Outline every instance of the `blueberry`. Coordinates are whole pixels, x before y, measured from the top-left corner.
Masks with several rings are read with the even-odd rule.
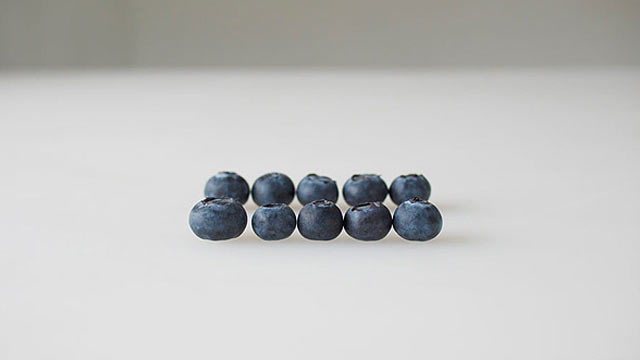
[[[204,191],[205,197],[213,197],[220,198],[227,197],[232,198],[243,204],[247,202],[249,195],[249,186],[244,178],[234,172],[219,172],[219,173],[210,178],[207,183]]]
[[[429,181],[422,175],[410,174],[408,175],[402,175],[396,178],[392,183],[389,190],[390,196],[393,202],[398,205],[405,201],[415,197],[418,197],[427,200],[430,198],[431,188]]]
[[[386,184],[379,175],[367,174],[363,174],[361,175],[354,175],[344,184],[343,193],[345,200],[349,205],[354,206],[357,204],[368,202],[383,202],[387,195],[388,191]]]
[[[442,228],[443,222],[441,214],[435,206],[426,200],[419,198],[412,198],[400,204],[394,213],[393,222],[393,226],[396,233],[405,239],[409,240],[424,241],[429,240],[437,236],[440,232]]]
[[[338,198],[338,188],[336,182],[330,178],[325,176],[319,176],[315,174],[309,174],[302,179],[298,185],[296,192],[297,193],[297,197],[301,204],[305,205],[315,200],[321,200],[323,199],[331,201],[335,203]]]
[[[317,200],[307,204],[300,210],[297,223],[300,234],[307,239],[316,240],[330,240],[335,238],[342,232],[343,220],[341,211],[333,202],[326,200]]]
[[[344,220],[344,227],[346,232],[352,237],[359,240],[379,240],[385,237],[389,232],[393,223],[391,214],[387,207],[379,202],[367,202],[351,208],[346,212]]]
[[[203,239],[214,240],[224,240],[234,238],[240,236],[246,227],[247,223],[247,215],[242,205],[237,201],[231,198],[207,198],[195,204],[190,213],[189,218],[189,224],[193,232],[199,237]]]
[[[290,204],[294,198],[295,190],[292,180],[287,176],[283,174],[274,172],[266,174],[258,178],[254,183],[252,189],[252,196],[255,203],[261,205],[272,203],[279,203]]]
[[[277,203],[275,204],[267,204],[260,206],[252,216],[252,227],[254,231],[261,239],[268,240],[278,240],[287,238],[292,234],[296,227],[296,219],[295,214],[291,208],[287,205],[282,203]]]

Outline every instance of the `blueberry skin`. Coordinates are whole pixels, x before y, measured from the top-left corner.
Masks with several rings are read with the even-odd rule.
[[[345,200],[349,205],[354,206],[358,204],[369,202],[383,202],[387,196],[388,190],[386,184],[379,175],[369,174],[362,174],[360,175],[354,175],[343,185],[343,195]]]
[[[300,234],[304,237],[311,240],[331,240],[335,238],[341,233],[343,225],[343,219],[341,211],[333,202],[326,200],[316,200],[306,205],[299,211],[297,224]]]
[[[290,204],[294,198],[295,190],[292,180],[286,175],[274,172],[263,175],[254,182],[252,189],[252,196],[255,203],[261,205],[272,203],[279,203]]]
[[[237,201],[231,198],[207,198],[195,204],[190,213],[189,218],[189,224],[194,234],[200,238],[210,240],[225,240],[237,237],[241,235],[246,227],[247,223],[247,215],[242,205]]]
[[[292,234],[296,227],[296,219],[295,214],[291,208],[287,205],[282,203],[278,203],[274,204],[267,204],[260,206],[252,216],[252,227],[257,236],[264,240],[279,240],[287,238]]]
[[[393,220],[393,226],[396,233],[406,240],[425,241],[432,239],[438,235],[442,229],[443,221],[440,211],[432,204],[426,200],[418,198],[412,198],[400,204],[394,213]]]
[[[393,202],[398,205],[405,201],[415,197],[421,198],[425,200],[429,199],[431,192],[431,187],[429,181],[422,175],[410,174],[408,175],[402,175],[396,178],[392,183],[389,190],[390,196]]]
[[[337,201],[339,192],[336,182],[331,178],[314,174],[309,174],[302,179],[298,185],[296,192],[299,201],[303,206],[315,200],[321,200],[323,199],[331,201],[335,203]]]
[[[352,237],[359,240],[371,241],[383,239],[390,231],[393,222],[391,214],[388,208],[379,202],[368,202],[352,207],[345,213],[344,224],[345,231]]]
[[[228,197],[234,199],[242,204],[246,203],[248,199],[250,190],[248,184],[244,178],[234,172],[224,171],[226,172],[220,172],[209,179],[205,186],[205,190],[204,191],[205,197],[212,197],[219,198]]]

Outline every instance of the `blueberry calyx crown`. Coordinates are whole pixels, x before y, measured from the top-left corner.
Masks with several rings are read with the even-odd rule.
[[[380,176],[381,175],[373,174],[356,174],[351,177],[351,180],[356,181],[362,180],[373,177],[374,178],[379,178]]]
[[[399,176],[402,178],[413,177],[420,177],[423,175],[419,174],[415,174],[416,173],[412,174],[408,174]]]
[[[335,181],[330,178],[326,176],[321,176],[314,173],[311,173],[306,176],[306,177],[310,179],[317,180],[321,181],[322,183],[327,184],[332,182],[335,183]]]
[[[269,204],[265,204],[261,205],[261,207],[266,208],[279,208],[284,207],[287,205],[283,203],[267,203]]]
[[[213,204],[225,204],[235,202],[235,200],[231,198],[225,197],[208,197],[202,200],[201,199],[201,203],[206,206],[206,205]]]
[[[237,174],[236,172],[228,171],[221,171],[217,173],[220,175],[225,175],[232,176],[236,176]]]
[[[365,202],[367,203],[362,203],[355,206],[350,210],[355,211],[361,211],[366,209],[367,208],[377,208],[381,207],[381,203],[379,202]]]
[[[414,197],[408,200],[411,203],[421,202],[422,203],[429,204],[429,202],[428,201],[423,199],[419,197]]]
[[[310,203],[312,207],[330,207],[334,206],[334,203],[331,201],[324,199],[320,199],[322,200],[316,200]]]

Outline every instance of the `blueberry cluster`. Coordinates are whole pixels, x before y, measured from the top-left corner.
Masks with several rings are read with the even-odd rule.
[[[431,191],[430,182],[422,175],[411,174],[397,177],[389,188],[379,175],[369,174],[354,175],[345,182],[342,191],[343,197],[351,207],[344,215],[336,205],[339,193],[337,183],[329,177],[310,174],[303,178],[296,188],[288,176],[281,173],[269,173],[257,178],[251,188],[243,177],[233,172],[220,172],[209,179],[205,187],[205,199],[197,203],[190,212],[189,223],[192,230],[199,238],[211,240],[225,240],[240,236],[246,228],[248,218],[243,206],[250,196],[259,207],[252,216],[251,225],[256,235],[265,240],[280,240],[289,237],[297,227],[302,236],[311,240],[332,240],[340,234],[343,228],[353,238],[366,241],[380,240],[388,234],[392,227],[404,239],[416,241],[427,241],[437,236],[442,228],[442,217],[438,209],[428,201]],[[297,216],[289,206],[296,195],[303,207]],[[397,207],[393,215],[383,203],[388,194]]]

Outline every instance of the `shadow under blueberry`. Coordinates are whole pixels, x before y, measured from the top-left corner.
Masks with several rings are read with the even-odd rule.
[[[385,238],[375,241],[365,241],[353,239],[344,231],[335,239],[326,241],[310,240],[303,238],[297,229],[290,237],[280,240],[262,240],[254,233],[249,224],[246,230],[240,237],[228,240],[218,241],[201,240],[201,241],[210,242],[214,245],[248,247],[256,246],[260,247],[267,246],[330,246],[349,247],[372,246],[395,247],[405,247],[428,248],[434,246],[446,246],[453,245],[458,246],[472,243],[473,241],[471,236],[458,233],[443,233],[431,240],[427,241],[410,241],[402,238],[392,230],[389,233]]]

